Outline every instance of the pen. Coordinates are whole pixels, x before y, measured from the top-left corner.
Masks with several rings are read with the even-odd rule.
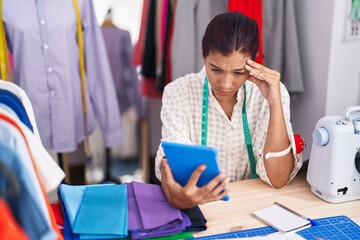
[[[277,205],[296,215],[300,217],[309,221],[310,221],[310,222],[312,226],[316,226],[318,224],[315,221],[302,215],[299,213],[285,206],[284,205],[277,202],[273,202]]]

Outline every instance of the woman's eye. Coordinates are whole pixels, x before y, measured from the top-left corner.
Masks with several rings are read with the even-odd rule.
[[[235,72],[236,75],[241,75],[245,74],[245,72]]]
[[[215,72],[219,72],[221,70],[217,69],[214,69],[213,67],[212,71]]]

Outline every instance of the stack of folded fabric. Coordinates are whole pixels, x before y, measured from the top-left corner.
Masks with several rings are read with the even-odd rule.
[[[160,186],[159,185],[142,183],[136,181],[127,184],[128,194],[128,207],[129,220],[128,225],[130,237],[133,239],[148,238],[160,237],[179,233],[183,232],[191,223],[189,217],[181,211],[171,206],[164,195]]]
[[[128,210],[127,189],[126,185],[105,184],[99,185],[73,186],[61,184],[59,190],[59,198],[64,218],[64,235],[65,239],[116,239],[128,237]]]
[[[202,231],[206,229],[206,221],[199,207],[195,207],[190,209],[180,210],[171,206],[159,185],[142,183],[134,181],[126,184],[108,184],[92,185],[74,186],[63,184],[60,185],[58,197],[61,209],[58,224],[63,225],[63,234],[65,239],[117,239],[130,237],[132,239],[156,238],[159,239],[184,239],[192,238],[192,231]]]

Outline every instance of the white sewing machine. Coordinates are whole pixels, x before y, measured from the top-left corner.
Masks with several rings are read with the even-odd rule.
[[[336,203],[353,200],[360,199],[360,106],[352,106],[346,108],[344,112],[344,116],[337,115],[331,116],[325,116],[318,121],[312,135],[313,140],[307,173],[307,180],[311,187],[311,191],[316,195],[327,202]],[[358,117],[354,116],[356,112]]]

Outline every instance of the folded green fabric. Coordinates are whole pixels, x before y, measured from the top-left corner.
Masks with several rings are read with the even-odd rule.
[[[172,240],[185,239],[189,239],[193,238],[193,236],[192,232],[181,232],[183,233],[174,234],[166,236],[155,238],[145,238],[148,240]]]

